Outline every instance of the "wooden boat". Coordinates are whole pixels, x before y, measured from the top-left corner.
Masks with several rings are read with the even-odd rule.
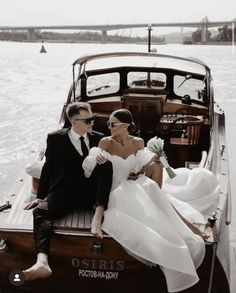
[[[206,248],[205,258],[198,271],[200,281],[189,289],[181,292],[202,293],[229,292],[230,271],[228,226],[230,222],[230,188],[229,183],[227,147],[225,140],[225,113],[214,100],[211,71],[207,65],[197,60],[150,53],[128,52],[116,52],[81,57],[73,62],[73,82],[62,110],[59,128],[71,126],[65,114],[66,105],[74,101],[88,101],[97,115],[94,129],[109,134],[106,123],[111,112],[122,107],[129,109],[133,113],[138,133],[145,141],[156,135],[165,139],[165,148],[170,164],[174,167],[184,166],[190,168],[198,166],[211,170],[219,179],[221,192],[218,207],[213,215],[209,215],[211,221],[215,223],[213,236],[205,242]],[[54,273],[50,278],[26,282],[17,288],[18,292],[77,292],[90,293],[98,289],[102,292],[119,292],[127,293],[133,290],[140,293],[167,292],[165,279],[159,267],[150,268],[128,255],[122,247],[107,234],[103,240],[98,240],[90,234],[91,211],[78,211],[54,222],[55,234],[51,244],[51,266]],[[0,288],[14,288],[7,279],[11,270],[28,268],[35,260],[35,254],[32,230],[32,211],[24,211],[23,207],[26,199],[30,195],[31,179],[23,170],[9,194],[9,204],[2,207],[0,214]],[[204,229],[201,225],[195,224]]]

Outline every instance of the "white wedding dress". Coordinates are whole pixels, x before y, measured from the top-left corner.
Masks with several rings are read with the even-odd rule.
[[[130,171],[140,171],[143,166],[148,163],[154,154],[145,148],[132,155],[124,159],[119,156],[109,154],[108,152],[102,151],[102,155],[106,156],[113,164],[113,182],[109,200],[108,208],[104,214],[104,220],[101,228],[118,242],[134,257],[148,265],[160,265],[167,282],[168,292],[177,292],[188,288],[194,285],[199,280],[196,270],[203,260],[205,253],[205,245],[203,239],[199,236],[193,233],[183,222],[172,207],[171,202],[181,214],[194,222],[204,222],[206,217],[202,212],[208,213],[215,205],[218,200],[219,189],[217,180],[213,174],[205,169],[191,170],[182,168],[174,170],[178,175],[173,179],[165,178],[162,190],[153,180],[143,175],[135,181],[127,180]],[[85,171],[85,175],[89,177],[96,164],[96,156],[101,153],[101,149],[95,147],[90,150],[89,155],[84,161],[83,166]],[[209,203],[209,199],[215,197],[215,204]]]

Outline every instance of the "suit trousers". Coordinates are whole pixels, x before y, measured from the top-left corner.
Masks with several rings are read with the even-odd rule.
[[[107,208],[112,182],[113,170],[111,161],[107,161],[102,165],[97,164],[90,178],[85,178],[85,184],[82,185],[86,189],[82,195],[74,196],[77,194],[70,195],[69,186],[68,188],[68,192],[59,191],[51,192],[33,211],[33,224],[35,244],[37,253],[45,253],[49,255],[50,242],[53,232],[53,221],[66,215],[76,209],[81,208],[89,208],[95,207],[98,205],[102,205],[105,209]],[[78,194],[80,189],[78,185]]]

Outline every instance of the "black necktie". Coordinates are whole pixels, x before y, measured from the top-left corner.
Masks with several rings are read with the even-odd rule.
[[[80,138],[81,143],[81,147],[83,155],[83,157],[86,157],[88,154],[88,149],[85,143],[84,138],[82,135]]]

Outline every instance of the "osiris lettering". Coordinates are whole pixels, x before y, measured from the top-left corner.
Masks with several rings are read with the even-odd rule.
[[[105,260],[87,259],[83,259],[73,258],[72,261],[72,266],[77,268],[84,269],[103,270],[111,270],[122,271],[125,267],[125,262],[120,260],[116,261],[112,260]]]

